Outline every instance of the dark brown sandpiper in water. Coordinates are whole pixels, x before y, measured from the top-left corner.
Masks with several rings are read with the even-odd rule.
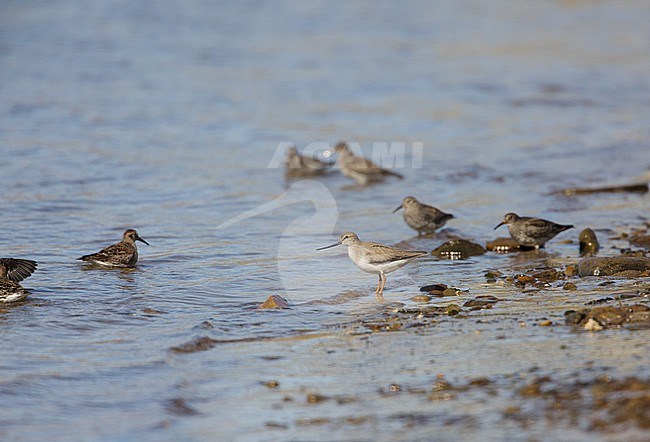
[[[149,243],[142,239],[134,229],[129,229],[124,232],[122,241],[107,247],[96,253],[83,256],[77,259],[84,261],[111,267],[133,267],[137,263],[138,257],[138,251],[134,241],[140,241],[148,245]]]
[[[37,269],[37,263],[31,260],[8,258],[0,258],[0,303],[10,303],[23,301],[30,293],[18,283],[28,277]]]
[[[404,198],[403,203],[392,212],[394,213],[401,209],[404,209],[403,217],[407,225],[418,232],[418,235],[429,234],[433,233],[439,228],[443,227],[447,221],[454,218],[454,215],[442,211],[435,207],[421,203],[414,197],[409,196]]]
[[[495,230],[501,226],[507,223],[511,237],[521,245],[531,247],[544,247],[544,244],[561,232],[574,227],[573,225],[561,225],[547,220],[529,217],[521,217],[514,213],[507,213],[503,221],[494,228]]]

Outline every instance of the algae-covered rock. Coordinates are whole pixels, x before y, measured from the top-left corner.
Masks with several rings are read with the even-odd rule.
[[[610,186],[595,188],[571,188],[563,190],[562,193],[567,196],[601,193],[645,193],[649,191],[648,183],[639,183],[637,184]]]
[[[621,256],[619,257],[591,257],[585,258],[578,263],[578,273],[580,277],[591,276],[616,276],[629,277],[642,276],[643,272],[650,271],[650,258],[644,257],[635,257]],[[640,273],[631,273],[628,271],[635,271]]]
[[[586,228],[580,232],[579,237],[579,249],[581,255],[586,256],[595,255],[598,251],[600,247],[597,237],[594,231],[590,228]]]
[[[487,250],[496,252],[501,253],[506,253],[513,252],[521,250],[521,246],[518,242],[511,238],[498,238],[492,241],[488,241],[486,245]]]
[[[630,325],[635,328],[646,328],[650,327],[650,307],[644,305],[636,304],[637,305],[619,307],[615,306],[599,306],[578,311],[572,310],[565,312],[565,320],[568,325],[580,326],[589,331],[597,331],[608,328],[626,325]]]
[[[432,255],[442,258],[453,259],[464,259],[472,256],[476,256],[484,254],[487,251],[480,245],[464,239],[454,239],[443,244],[431,252]]]
[[[646,249],[650,250],[650,235],[638,235],[631,237],[629,241],[631,245],[637,246]]]

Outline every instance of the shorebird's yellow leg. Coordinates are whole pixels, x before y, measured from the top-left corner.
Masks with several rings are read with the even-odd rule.
[[[376,296],[380,296],[379,293],[380,288],[382,280],[381,275],[380,273],[379,278],[378,285],[375,292]]]
[[[378,291],[377,296],[379,297],[383,297],[383,290],[385,286],[386,282],[386,276],[382,273],[380,273],[380,286],[378,287]]]

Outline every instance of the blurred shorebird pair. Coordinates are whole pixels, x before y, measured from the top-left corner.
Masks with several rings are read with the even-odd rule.
[[[356,155],[352,152],[347,143],[341,141],[332,149],[326,150],[323,154],[324,157],[328,158],[336,154],[337,158],[335,163],[330,163],[324,162],[316,158],[312,158],[300,155],[295,147],[290,147],[287,152],[287,156],[285,176],[288,178],[311,177],[324,174],[332,164],[336,164],[341,170],[344,175],[351,178],[359,185],[363,186],[382,181],[389,176],[393,176],[402,179],[402,175],[396,172],[383,168],[364,158]]]
[[[348,254],[350,258],[359,268],[365,272],[378,275],[379,279],[378,285],[375,293],[378,298],[383,297],[383,292],[386,282],[386,274],[394,271],[404,266],[411,261],[419,257],[429,254],[424,251],[407,251],[377,243],[361,241],[355,233],[351,232],[347,232],[342,234],[337,242],[328,246],[322,247],[316,250],[322,250],[341,245],[347,246]]]
[[[285,178],[303,178],[324,175],[334,163],[321,161],[317,158],[304,156],[300,154],[295,146],[290,146],[286,153],[287,157],[286,161]]]

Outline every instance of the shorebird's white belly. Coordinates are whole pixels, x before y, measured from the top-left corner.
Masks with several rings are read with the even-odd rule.
[[[13,293],[6,296],[2,298],[0,298],[0,303],[7,303],[18,302],[23,300],[27,297],[27,293],[21,292],[16,292],[18,293]]]
[[[116,263],[107,262],[99,260],[93,260],[94,263],[97,264],[109,267],[126,267],[126,265],[124,264],[118,263],[120,264]]]
[[[352,260],[359,268],[368,273],[375,274],[385,273],[389,273],[402,267],[410,261],[406,260],[391,261],[384,263],[370,263],[367,256],[354,257],[349,248],[348,253]]]

